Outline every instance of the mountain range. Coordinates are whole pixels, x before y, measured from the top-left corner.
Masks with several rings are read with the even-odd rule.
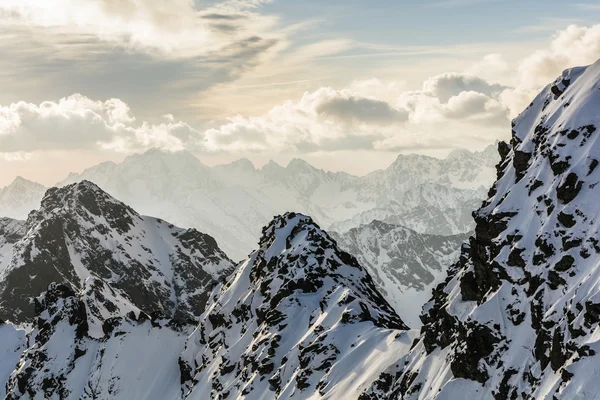
[[[421,233],[448,235],[470,232],[474,227],[470,213],[479,207],[495,175],[494,166],[499,158],[493,145],[481,152],[455,150],[445,159],[416,155],[402,155],[388,168],[359,177],[340,172],[334,173],[315,168],[303,160],[294,159],[285,168],[272,161],[258,170],[249,160],[243,159],[227,165],[208,167],[189,152],[170,153],[154,149],[142,154],[130,156],[120,163],[105,162],[78,174],[72,174],[54,186],[61,187],[84,180],[93,182],[110,194],[143,214],[158,217],[185,228],[195,228],[214,237],[225,252],[234,260],[242,260],[254,249],[260,236],[260,229],[275,216],[293,210],[309,215],[326,229],[342,233],[377,219],[409,228]],[[30,210],[37,209],[46,189],[41,185],[20,178],[0,191],[0,216],[25,219]]]

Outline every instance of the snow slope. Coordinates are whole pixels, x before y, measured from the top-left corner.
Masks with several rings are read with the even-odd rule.
[[[415,332],[407,332],[403,322],[378,292],[372,279],[353,257],[339,249],[334,241],[309,218],[301,214],[290,213],[277,217],[264,230],[259,249],[239,266],[234,276],[215,293],[197,329],[188,341],[182,360],[186,365],[187,399],[318,399],[356,399],[378,376],[381,371],[395,361],[397,353],[408,352]]]
[[[20,359],[22,354],[26,347],[26,331],[18,328],[11,324],[0,322],[0,398],[5,398],[6,394],[6,390],[5,385]]]
[[[40,209],[30,214],[25,224],[11,221],[6,227],[14,226],[13,243],[0,244],[0,317],[18,322],[28,321],[34,316],[31,300],[41,293],[53,282],[68,284],[76,289],[81,289],[86,279],[91,276],[99,277],[110,283],[135,305],[148,313],[157,312],[175,318],[194,318],[201,314],[211,289],[218,281],[231,272],[233,264],[218,247],[214,239],[193,229],[181,229],[159,219],[142,216],[129,207],[111,197],[92,183],[85,181],[59,189],[53,188],[48,190],[42,201]]]
[[[590,66],[570,69],[542,91],[532,103],[513,123],[513,137],[510,145],[500,144],[501,162],[498,167],[498,180],[489,193],[489,198],[475,215],[476,226],[475,233],[445,282],[436,289],[432,300],[425,307],[421,337],[400,368],[391,368],[364,398],[441,399],[471,398],[476,399],[597,399],[600,388],[597,373],[600,362],[600,268],[599,222],[600,208],[600,139],[600,61]]]
[[[355,256],[361,265],[371,274],[378,289],[404,321],[413,328],[419,327],[421,323],[419,319],[422,305],[430,299],[432,289],[446,277],[448,267],[458,261],[461,245],[469,238],[468,234],[445,236],[421,234],[407,228],[378,221],[374,221],[369,224],[360,226],[342,234],[332,232],[332,237],[337,241],[340,248]]]

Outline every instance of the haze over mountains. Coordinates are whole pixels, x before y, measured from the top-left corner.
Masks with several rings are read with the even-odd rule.
[[[181,229],[161,219],[144,217],[88,180],[47,190],[39,209],[29,214],[26,222],[7,218],[0,219],[0,290],[3,312],[30,325],[0,324],[0,374],[9,399],[63,398],[68,399],[331,399],[335,400],[584,399],[596,397],[600,389],[596,372],[600,363],[600,279],[599,204],[600,162],[600,61],[591,66],[570,69],[544,90],[514,122],[511,143],[500,142],[496,178],[481,206],[474,213],[474,232],[470,237],[431,235],[378,219],[331,235],[309,216],[291,211],[274,217],[263,228],[255,250],[235,266],[211,237],[196,230]],[[372,198],[365,200],[354,176],[319,172],[299,161],[285,168],[271,165],[265,169],[284,177],[276,185],[307,194],[301,200],[326,197],[324,182],[331,183],[335,193],[352,194],[357,204],[380,208]],[[160,155],[161,163],[136,164],[160,174],[175,165],[190,173],[192,181],[182,178],[180,184],[214,189],[213,170],[239,168],[249,171],[247,187],[257,184],[250,176],[264,174],[242,163],[201,171],[194,159],[151,152],[131,159]],[[440,281],[420,315],[423,326],[414,330],[396,311],[411,290],[423,291]],[[154,181],[116,179],[123,184],[160,200],[173,190],[160,176]],[[370,191],[380,187],[379,197],[390,201],[395,177],[393,168],[377,173]],[[445,194],[476,190],[444,186],[437,177],[419,187],[435,187]],[[419,171],[432,178],[443,171],[426,169],[420,158],[408,180]],[[106,176],[127,176],[118,165],[103,164]],[[432,208],[440,198],[435,192],[423,197]],[[471,179],[461,175],[452,185],[466,184]],[[396,203],[384,202],[383,210],[393,211]],[[446,182],[457,175],[448,173],[440,178]],[[289,179],[288,170],[293,170],[298,179]],[[458,262],[446,267],[459,252]]]
[[[446,235],[469,232],[473,227],[471,212],[479,206],[494,176],[494,166],[497,160],[496,146],[492,145],[482,152],[474,153],[464,150],[456,150],[443,160],[419,155],[401,155],[388,169],[373,172],[361,178],[344,173],[324,172],[299,159],[292,160],[286,168],[272,162],[258,170],[246,159],[226,165],[211,168],[204,165],[193,155],[187,152],[171,153],[154,150],[129,157],[119,164],[108,162],[89,169],[80,174],[72,174],[56,186],[62,186],[84,180],[93,182],[112,195],[143,214],[162,218],[182,227],[196,228],[213,236],[228,255],[235,260],[243,259],[255,246],[260,235],[260,229],[270,221],[273,216],[292,210],[311,215],[319,224],[334,231],[343,232],[378,219],[410,228],[418,232]],[[24,220],[30,210],[36,208],[45,191],[43,187],[20,178],[0,192],[0,215]]]

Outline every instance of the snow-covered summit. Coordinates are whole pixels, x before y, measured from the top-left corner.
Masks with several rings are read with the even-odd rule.
[[[8,217],[18,219],[25,219],[30,211],[38,208],[42,197],[46,189],[43,185],[26,179],[19,176],[10,184],[2,189],[0,186],[0,217]]]
[[[0,317],[19,322],[30,320],[34,315],[31,299],[43,292],[50,283],[55,282],[68,285],[79,291],[90,276],[97,276],[109,282],[135,305],[149,313],[155,311],[171,317],[193,318],[201,314],[212,287],[232,270],[233,264],[220,249],[213,238],[194,229],[184,230],[159,219],[139,215],[136,211],[115,199],[88,180],[63,187],[49,189],[43,199],[39,210],[31,212],[26,223],[16,231],[22,237],[5,246],[0,256]]]
[[[357,399],[360,394],[394,358],[394,352],[407,351],[411,343],[411,337],[402,321],[378,292],[372,279],[353,257],[339,249],[334,241],[309,218],[301,214],[289,213],[275,218],[264,230],[258,250],[239,266],[235,274],[216,292],[196,331],[190,338],[182,358],[186,370],[189,399],[219,398],[272,399],[344,398]]]

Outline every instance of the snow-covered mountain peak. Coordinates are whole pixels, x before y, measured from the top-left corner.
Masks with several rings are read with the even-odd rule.
[[[31,299],[46,289],[50,282],[65,284],[79,291],[90,276],[100,277],[108,282],[133,304],[149,313],[156,311],[173,318],[195,318],[203,312],[210,291],[215,284],[231,272],[234,264],[219,248],[213,238],[194,229],[181,229],[159,219],[139,215],[136,211],[115,199],[87,180],[63,187],[49,189],[44,197],[40,209],[31,213],[24,227],[15,222],[4,224],[18,240],[0,246],[0,316],[18,322],[29,321],[33,315]]]
[[[249,171],[255,171],[256,169],[254,165],[249,159],[245,158],[241,158],[227,165],[229,167],[236,170]]]
[[[377,291],[372,279],[353,257],[339,249],[334,241],[306,215],[288,213],[275,218],[264,230],[259,249],[238,267],[237,271],[215,295],[195,333],[191,336],[182,359],[188,368],[189,399],[203,399],[208,396],[225,399],[308,398],[326,397],[355,399],[375,378],[375,371],[393,359],[393,352],[410,346],[411,338],[401,320]],[[390,350],[389,354],[378,359],[373,368],[365,367],[360,374],[349,376],[346,371],[350,366],[369,362],[375,355]]]
[[[30,215],[30,219],[41,219],[48,218],[53,214],[60,214],[79,215],[91,224],[95,223],[95,219],[99,218],[106,222],[109,227],[116,229],[122,232],[127,232],[134,224],[134,219],[142,218],[130,207],[110,196],[95,184],[86,180],[85,180],[60,188],[52,188],[48,189],[41,203],[40,209]]]
[[[298,158],[294,158],[289,161],[289,162],[287,166],[287,169],[295,172],[306,172],[319,171],[318,169],[314,167],[306,161],[302,159]]]
[[[22,177],[18,176],[7,186],[0,189],[0,217],[7,217],[21,219],[25,219],[30,211],[39,207],[41,197],[46,189],[43,185],[28,180]]]

